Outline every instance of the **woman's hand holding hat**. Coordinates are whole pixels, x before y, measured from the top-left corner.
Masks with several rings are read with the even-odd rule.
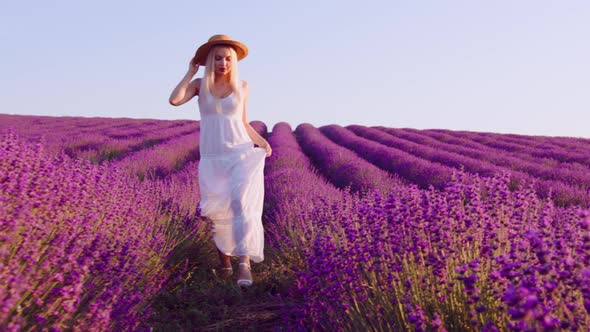
[[[189,65],[189,73],[191,73],[193,75],[197,73],[199,66],[200,65],[196,62],[196,58],[194,57],[192,58],[191,59]]]

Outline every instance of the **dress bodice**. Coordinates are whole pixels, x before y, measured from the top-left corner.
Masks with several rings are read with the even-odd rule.
[[[237,95],[235,91],[225,98],[217,98],[206,92],[200,93],[198,98],[199,112],[201,117],[200,132],[200,140],[199,144],[201,156],[221,157],[229,153],[240,152],[245,149],[253,147],[253,143],[247,132],[242,119],[244,106],[242,93]]]

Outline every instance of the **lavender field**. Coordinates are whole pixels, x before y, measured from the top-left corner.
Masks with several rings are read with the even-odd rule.
[[[261,331],[589,331],[590,323],[590,139],[383,127],[298,124],[295,128],[282,121],[270,128],[258,120],[250,123],[273,147],[273,155],[266,159],[263,224],[265,228],[265,262],[252,265],[254,286],[241,291],[233,281],[217,279],[217,255],[206,219],[201,217],[198,205],[199,121],[23,116],[0,114],[0,283],[0,328],[7,331],[213,331],[222,330]]]

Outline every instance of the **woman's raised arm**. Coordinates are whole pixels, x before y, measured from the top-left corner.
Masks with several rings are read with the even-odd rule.
[[[191,78],[198,72],[199,65],[195,63],[194,58],[192,58],[189,64],[189,68],[187,72],[183,78],[178,84],[171,94],[169,99],[169,103],[174,106],[178,106],[183,104],[187,102],[196,95],[198,95],[200,84],[200,79],[198,78],[190,82]]]

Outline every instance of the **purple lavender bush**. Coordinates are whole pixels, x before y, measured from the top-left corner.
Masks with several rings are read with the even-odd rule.
[[[424,189],[431,185],[438,189],[444,188],[450,180],[453,169],[440,163],[420,158],[415,156],[408,152],[381,144],[362,137],[357,135],[352,131],[337,125],[324,126],[319,130],[334,142],[350,150],[392,174],[396,174],[410,182],[415,183],[419,186]]]
[[[162,268],[167,252],[166,225],[160,214],[157,190],[127,176],[120,170],[114,167],[95,165],[83,160],[73,160],[65,155],[47,154],[41,144],[31,145],[9,130],[0,143],[0,267],[1,294],[0,325],[11,331],[48,329],[53,330],[97,331],[112,330],[133,330],[148,316],[150,297],[158,291],[168,273]]]
[[[355,154],[333,142],[329,139],[318,129],[310,124],[305,123],[297,126],[295,133],[296,138],[302,149],[309,158],[325,177],[329,179],[336,187],[343,189],[349,186],[352,192],[358,192],[362,194],[377,189],[384,193],[405,182],[394,174],[390,174]]]
[[[263,219],[270,221],[265,230],[269,242],[269,246],[291,251],[300,249],[309,245],[308,241],[313,240],[314,227],[310,214],[314,211],[322,211],[333,201],[351,201],[350,187],[341,190],[334,186],[318,172],[300,147],[288,123],[278,122],[274,127],[268,138],[268,142],[273,148],[273,154],[268,159],[265,165],[265,199],[263,215]],[[299,235],[306,232],[305,236]]]
[[[564,162],[574,162],[582,164],[586,166],[590,166],[590,157],[587,152],[589,148],[587,142],[586,144],[582,143],[576,146],[573,151],[567,151],[572,149],[557,148],[551,149],[523,147],[516,144],[498,141],[492,138],[486,136],[479,133],[463,131],[440,130],[436,130],[436,132],[442,132],[451,135],[455,137],[464,138],[480,143],[484,145],[504,151],[518,151],[527,153],[534,157],[543,158],[552,158]],[[548,141],[553,142],[559,141],[557,139],[549,138]]]
[[[417,143],[405,138],[409,136],[416,136],[395,128],[388,128],[387,132],[392,135],[387,135],[376,129],[355,125],[351,125],[346,128],[353,131],[358,135],[384,144],[410,152],[427,160],[438,162],[456,168],[464,166],[466,171],[484,176],[491,176],[501,171],[522,172],[539,179],[543,179],[560,181],[566,184],[584,189],[590,188],[590,168],[583,171],[546,166],[541,161],[530,162],[513,157],[511,153],[495,151],[484,151],[454,146],[445,145],[439,142],[432,144],[433,139],[427,143]]]
[[[459,173],[444,191],[422,190],[415,186],[386,197],[377,192],[372,196],[365,196],[353,211],[340,208],[336,202],[329,217],[320,212],[314,222],[327,226],[304,251],[308,264],[298,272],[292,296],[301,298],[301,306],[294,311],[299,323],[292,329],[343,330],[485,331],[558,331],[562,330],[585,331],[590,327],[589,282],[590,237],[587,211],[578,207],[556,208],[550,200],[540,200],[529,185],[510,192],[508,174],[465,182],[463,173]]]
[[[367,146],[377,146],[380,150],[384,150],[383,146],[379,147],[375,142],[391,147],[392,151],[410,151],[414,156],[410,155],[402,160],[406,162],[413,159],[420,159],[425,166],[419,168],[423,174],[422,169],[432,169],[434,165],[439,164],[457,168],[462,167],[467,171],[488,177],[501,172],[511,172],[511,190],[526,182],[535,182],[535,189],[541,198],[552,197],[555,203],[561,206],[577,205],[590,206],[590,188],[584,183],[590,181],[586,172],[566,171],[557,171],[511,158],[507,152],[501,154],[497,152],[493,153],[488,152],[488,157],[480,160],[461,154],[453,153],[451,149],[439,149],[425,145],[419,144],[397,137],[399,130],[388,128],[382,129],[388,134],[376,129],[353,125],[348,127],[362,138],[343,139],[344,134],[335,135],[344,129],[330,127],[323,129],[344,144],[357,151]],[[389,159],[381,162],[384,166],[393,165],[395,171],[405,174],[410,167],[398,167],[399,159],[393,154]],[[507,167],[500,167],[485,160],[494,157],[495,161],[509,159]],[[426,176],[422,178],[422,187],[438,177]],[[442,181],[448,181],[450,171],[447,167],[446,175]],[[367,154],[367,158],[377,158],[377,154]],[[435,186],[440,189],[442,184]]]
[[[118,167],[125,170],[129,174],[142,180],[146,178],[150,179],[161,178],[180,169],[186,164],[199,158],[199,147],[200,131],[180,136],[163,143],[126,155],[123,159],[112,162]]]

